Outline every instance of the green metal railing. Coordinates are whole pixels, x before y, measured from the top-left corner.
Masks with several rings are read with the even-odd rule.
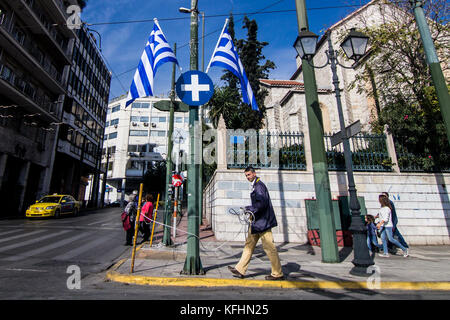
[[[245,132],[229,130],[227,134],[227,160],[228,168],[244,168],[250,165],[257,169],[265,168],[287,170],[306,170],[306,163],[304,143],[304,134],[300,132],[269,132],[249,130]],[[387,149],[386,138],[385,134],[375,134],[362,132],[350,138],[350,145],[352,153],[353,170],[363,172],[391,172],[393,164]],[[450,172],[450,154],[446,153],[440,154],[439,165],[431,161],[428,155],[408,151],[402,139],[396,139],[394,136],[394,140],[398,163],[401,172]],[[345,171],[345,163],[342,143],[331,147],[331,134],[324,134],[324,141],[329,171]]]
[[[361,132],[350,138],[350,145],[352,152],[352,166],[354,171],[392,171],[392,163],[387,150],[386,137],[384,134],[373,134]],[[333,171],[345,171],[345,163],[343,147],[342,143],[332,147],[331,144],[331,138],[332,134],[324,134],[324,141],[328,163],[328,170]]]
[[[446,152],[446,150],[440,150],[439,159],[434,159],[431,155],[420,152],[409,150],[407,141],[407,138],[403,137],[394,137],[394,142],[398,163],[399,168],[401,172],[450,172],[450,153]]]
[[[249,130],[245,132],[233,131],[231,130],[227,132],[227,160],[228,168],[244,168],[250,165],[257,169],[265,168],[289,170],[306,170],[306,162],[304,148],[304,135],[300,132],[274,133],[268,132],[260,132]]]

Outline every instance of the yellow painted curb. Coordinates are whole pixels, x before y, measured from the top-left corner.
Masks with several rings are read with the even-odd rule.
[[[359,282],[355,281],[290,281],[286,280],[280,281],[253,280],[233,279],[201,278],[184,278],[156,277],[127,274],[121,274],[115,271],[120,265],[124,263],[125,259],[119,262],[117,266],[107,273],[106,278],[111,281],[132,284],[158,286],[204,287],[245,287],[249,288],[298,289],[341,289],[390,290],[413,290],[418,291],[441,290],[450,291],[450,282],[380,282],[378,286],[363,281]]]
[[[337,289],[392,290],[415,291],[450,291],[450,282],[417,282],[393,281],[374,283],[367,281],[291,281],[287,280],[277,281],[257,280],[235,279],[203,278],[200,276],[174,278],[172,277],[159,277],[145,276],[133,274],[123,274],[116,271],[120,266],[129,259],[125,258],[118,261],[105,276],[107,280],[116,282],[132,284],[158,286],[197,287],[245,287],[249,288],[298,289]],[[140,250],[144,244],[138,247],[136,251]]]

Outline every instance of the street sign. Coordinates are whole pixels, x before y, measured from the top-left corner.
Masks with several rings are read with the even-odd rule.
[[[361,132],[361,125],[360,120],[357,120],[357,121],[353,123],[345,128],[348,139],[349,138]],[[336,146],[337,145],[342,142],[342,138],[341,131],[340,131],[336,133],[330,138],[330,139],[332,147]]]
[[[196,70],[192,70],[182,74],[179,78],[176,83],[176,91],[177,95],[182,101],[188,105],[193,106],[198,106],[206,104],[211,98],[214,92],[214,87],[212,81],[206,73]]]
[[[183,178],[178,174],[174,174],[172,177],[172,185],[175,187],[179,187],[181,186],[183,182]]]
[[[169,100],[162,100],[153,104],[153,106],[157,109],[161,111],[170,111],[171,101]],[[189,110],[189,106],[184,103],[180,101],[174,101],[174,112],[188,112]]]

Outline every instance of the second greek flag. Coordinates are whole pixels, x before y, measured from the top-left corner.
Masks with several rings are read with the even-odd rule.
[[[233,41],[227,29],[228,19],[226,19],[224,27],[218,41],[210,62],[207,68],[206,72],[208,72],[209,68],[215,66],[227,69],[239,78],[240,82],[242,97],[244,103],[251,105],[253,110],[259,111],[257,103],[244,69],[240,59],[234,46]]]

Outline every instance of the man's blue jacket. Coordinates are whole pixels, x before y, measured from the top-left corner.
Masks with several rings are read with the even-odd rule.
[[[251,234],[260,233],[277,226],[277,222],[267,187],[265,185],[257,176],[255,182],[253,190],[250,195],[252,204],[251,206],[247,206],[246,209],[251,211],[254,213],[255,219],[251,226]]]

